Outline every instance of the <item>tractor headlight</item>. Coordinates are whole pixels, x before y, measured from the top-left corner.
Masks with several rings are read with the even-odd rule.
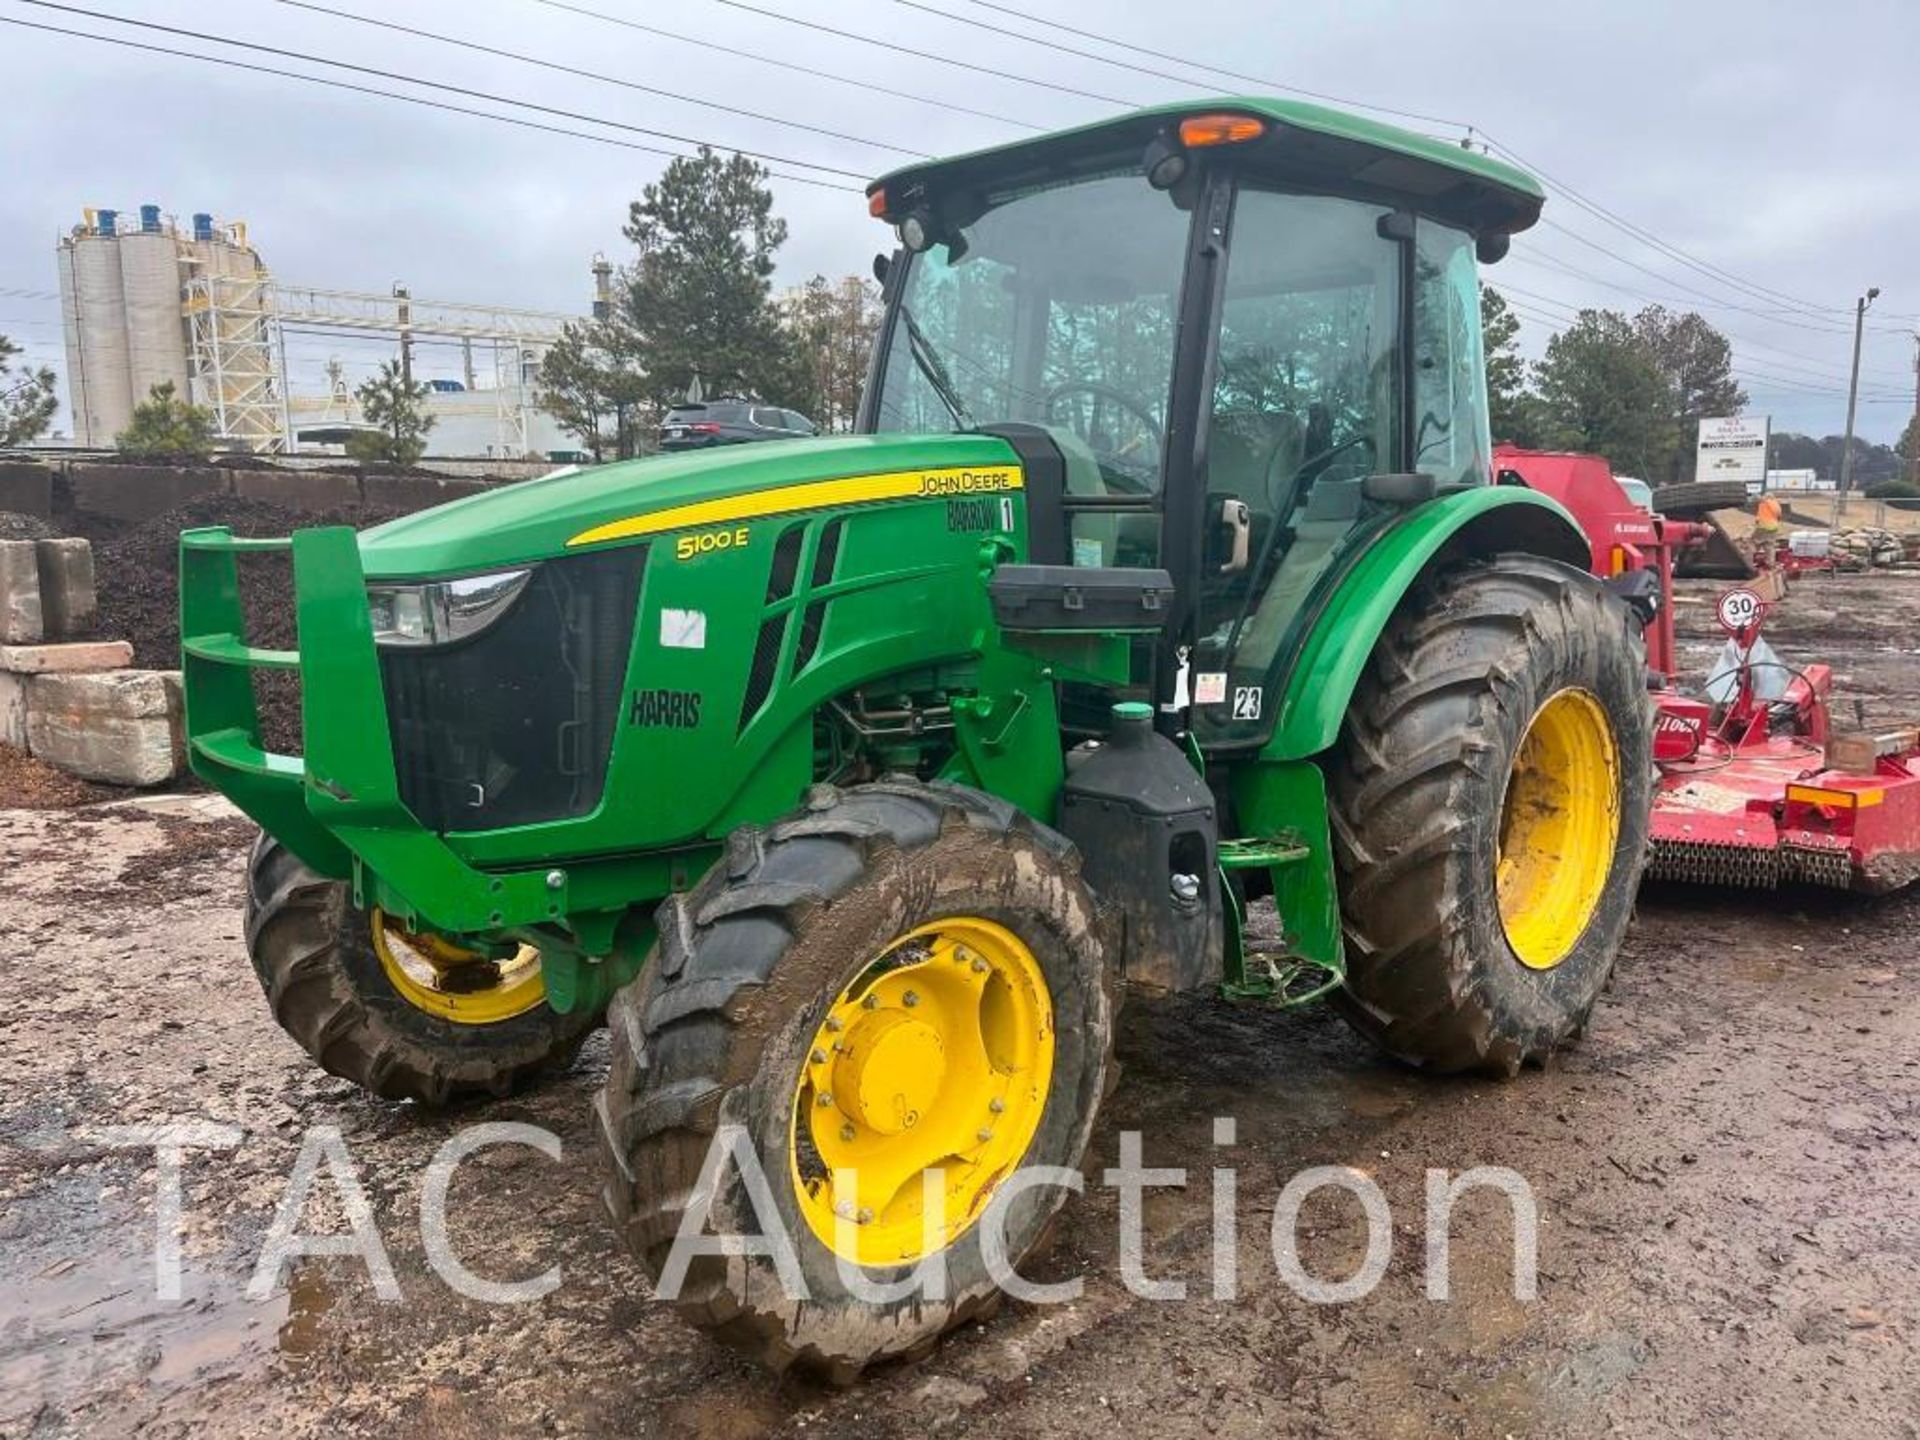
[[[478,634],[503,616],[511,607],[533,573],[530,567],[448,580],[404,585],[376,584],[368,587],[368,601],[375,643],[384,646],[431,646],[451,643]]]

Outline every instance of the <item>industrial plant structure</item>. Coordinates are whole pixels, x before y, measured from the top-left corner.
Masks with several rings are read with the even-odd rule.
[[[400,285],[390,295],[284,286],[275,281],[248,240],[245,222],[217,222],[210,213],[196,213],[185,231],[150,203],[136,213],[94,208],[58,242],[58,261],[68,381],[76,442],[86,447],[109,447],[156,385],[171,382],[175,393],[212,412],[217,437],[232,448],[264,453],[294,453],[316,411],[327,441],[353,425],[352,402],[327,391],[312,397],[292,394],[285,354],[286,328],[360,339],[391,337],[404,361],[420,337],[459,341],[467,350],[465,396],[459,401],[435,393],[427,408],[458,410],[464,421],[430,432],[430,452],[522,456],[552,444],[553,424],[535,408],[532,378],[540,357],[572,317],[550,312],[412,298]],[[477,388],[471,356],[474,345],[491,349],[493,386]]]

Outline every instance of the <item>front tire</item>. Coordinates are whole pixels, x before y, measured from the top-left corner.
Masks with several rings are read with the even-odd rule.
[[[1645,851],[1650,806],[1652,710],[1646,687],[1643,641],[1626,608],[1585,572],[1534,556],[1507,555],[1455,566],[1416,584],[1382,637],[1351,705],[1329,772],[1329,795],[1347,950],[1348,978],[1336,1001],[1350,1022],[1391,1054],[1424,1070],[1509,1075],[1576,1038],[1609,978],[1631,910]]]
[[[465,961],[466,986],[438,992],[428,978],[413,979],[397,958],[404,932],[353,906],[350,885],[318,875],[272,837],[262,834],[250,853],[245,933],[249,955],[276,1020],[322,1067],[379,1097],[441,1106],[475,1096],[504,1097],[571,1059],[597,1022],[591,1010],[562,1016],[546,1004],[537,969],[499,967],[500,986],[489,996],[478,960],[439,941],[415,940],[424,949]]]
[[[979,1222],[998,1186],[1019,1166],[1079,1167],[1112,1064],[1113,1008],[1109,946],[1070,843],[1002,801],[958,786],[892,781],[844,791],[816,786],[805,810],[765,830],[736,831],[725,856],[692,892],[662,905],[660,942],[640,980],[618,993],[609,1012],[613,1062],[598,1110],[610,1169],[604,1197],[613,1220],[653,1281],[660,1282],[717,1138],[745,1139],[769,1185],[773,1216],[758,1213],[738,1163],[721,1166],[707,1227],[714,1234],[760,1235],[776,1224],[791,1243],[806,1294],[792,1293],[767,1255],[696,1258],[674,1302],[689,1321],[780,1372],[797,1365],[843,1383],[877,1360],[922,1353],[943,1333],[997,1304]],[[1005,1253],[1015,1264],[1035,1247],[1065,1194],[1053,1187],[1021,1189],[1004,1213]],[[936,1252],[946,1268],[945,1296],[874,1304],[852,1293],[842,1268],[882,1285]],[[830,1191],[841,1165],[895,1177],[875,1190]],[[929,1194],[942,1207],[932,1230],[920,1229],[919,1200]]]

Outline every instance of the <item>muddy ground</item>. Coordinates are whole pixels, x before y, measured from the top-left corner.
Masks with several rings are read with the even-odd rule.
[[[239,894],[247,831],[206,795],[0,815],[0,932],[12,942],[0,974],[0,1434],[501,1436],[547,1434],[733,1437],[761,1434],[1511,1435],[1920,1436],[1920,893],[1875,901],[1803,891],[1753,897],[1649,889],[1611,988],[1579,1049],[1510,1083],[1428,1081],[1381,1062],[1324,1007],[1287,1015],[1196,1000],[1131,1001],[1122,1021],[1123,1076],[1095,1137],[1096,1163],[1114,1164],[1121,1130],[1143,1131],[1146,1163],[1189,1168],[1193,1185],[1149,1192],[1144,1216],[1151,1273],[1188,1279],[1192,1301],[1148,1302],[1126,1292],[1115,1263],[1116,1196],[1098,1185],[1070,1207],[1038,1278],[1086,1278],[1076,1304],[1009,1308],[917,1365],[887,1369],[846,1393],[775,1381],[719,1350],[652,1299],[599,1213],[588,1105],[606,1059],[597,1039],[570,1073],[525,1098],[447,1117],[371,1101],[315,1069],[271,1024],[241,949]],[[1801,586],[1775,626],[1789,659],[1827,658],[1875,722],[1920,711],[1920,578],[1860,577]],[[1393,1207],[1392,1265],[1372,1296],[1349,1304],[1311,1305],[1278,1279],[1267,1236],[1275,1194],[1296,1170],[1351,1165],[1374,1177]],[[303,1259],[267,1299],[243,1293],[303,1134],[337,1126],[370,1198],[403,1298],[382,1303],[355,1259]],[[529,1120],[561,1137],[562,1163],[520,1148],[486,1151],[458,1172],[450,1205],[455,1246],[475,1271],[505,1280],[560,1265],[560,1287],[528,1306],[488,1307],[452,1292],[426,1265],[417,1217],[425,1166],[447,1137],[479,1118]],[[1531,1182],[1541,1223],[1537,1300],[1515,1300],[1505,1202],[1483,1192],[1457,1207],[1450,1301],[1425,1297],[1425,1170],[1508,1166]],[[104,1148],[98,1127],[168,1121],[230,1124],[245,1136],[236,1149],[188,1160],[182,1300],[155,1300],[151,1156]],[[1365,1245],[1357,1207],[1323,1194],[1301,1214],[1301,1262],[1328,1279],[1351,1272]],[[1207,1299],[1213,1239],[1210,1167],[1238,1165],[1238,1298]],[[1703,671],[1712,661],[1704,587],[1694,587],[1686,659]],[[322,1179],[308,1226],[339,1227],[338,1194]],[[1213,1116],[1238,1121],[1230,1151],[1211,1144]]]

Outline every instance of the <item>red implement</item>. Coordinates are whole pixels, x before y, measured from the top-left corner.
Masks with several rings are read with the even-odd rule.
[[[1633,501],[1601,458],[1501,447],[1495,465],[1505,483],[1522,483],[1554,497],[1572,513],[1589,538],[1592,572],[1615,585],[1641,571],[1656,603],[1645,632],[1656,714],[1655,759],[1658,770],[1646,874],[1675,881],[1761,888],[1796,882],[1882,893],[1920,879],[1920,731],[1896,728],[1870,734],[1833,735],[1829,709],[1831,678],[1827,665],[1787,666],[1758,644],[1770,601],[1743,587],[1723,593],[1716,608],[1736,658],[1710,699],[1680,692],[1674,643],[1672,571],[1675,552],[1705,540],[1707,527],[1651,515]],[[1798,571],[1789,549],[1782,544],[1777,568]]]

